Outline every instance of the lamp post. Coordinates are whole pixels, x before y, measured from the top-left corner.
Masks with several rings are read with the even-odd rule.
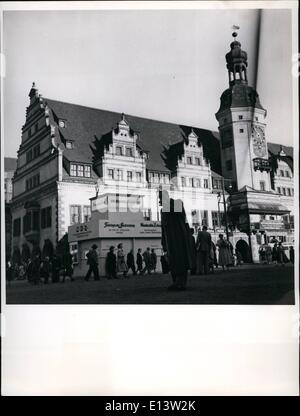
[[[230,179],[226,179],[222,177],[221,181],[222,185],[222,196],[223,200],[224,212],[225,228],[227,241],[229,241],[229,234],[228,223],[227,210],[225,196],[225,181],[230,183],[229,188],[232,188],[232,180]],[[219,204],[221,202],[218,202],[218,206]],[[220,195],[220,194],[221,193],[217,194]]]

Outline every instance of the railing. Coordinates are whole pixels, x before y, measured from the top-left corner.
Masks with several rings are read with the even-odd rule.
[[[255,172],[256,170],[265,171],[269,171],[271,170],[271,166],[269,160],[261,158],[254,158],[253,160],[254,168]]]

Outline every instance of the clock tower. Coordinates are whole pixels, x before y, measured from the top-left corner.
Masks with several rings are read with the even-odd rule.
[[[226,58],[229,82],[229,88],[225,90],[221,96],[221,100],[220,107],[216,115],[219,125],[222,159],[222,172],[224,177],[232,181],[233,188],[237,191],[246,186],[259,191],[271,191],[270,170],[270,166],[268,158],[268,151],[265,133],[265,123],[266,111],[262,106],[260,102],[259,97],[255,89],[248,85],[247,72],[247,53],[242,50],[240,42],[236,40],[237,33],[233,32],[234,39],[230,46],[231,50],[226,54]]]

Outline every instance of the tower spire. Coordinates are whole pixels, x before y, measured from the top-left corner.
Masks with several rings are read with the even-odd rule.
[[[239,26],[233,25],[232,29],[236,30],[231,34],[234,40],[230,45],[231,51],[226,54],[226,59],[229,79],[229,83],[230,87],[236,84],[248,84],[247,73],[247,65],[248,67],[247,58],[247,53],[241,49],[241,43],[238,41],[236,39],[238,35]]]

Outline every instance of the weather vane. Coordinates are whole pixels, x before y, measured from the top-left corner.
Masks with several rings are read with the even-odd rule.
[[[240,26],[234,25],[233,24],[232,28],[234,31],[232,34],[232,35],[235,39],[238,35],[238,32],[237,32],[240,28]]]

